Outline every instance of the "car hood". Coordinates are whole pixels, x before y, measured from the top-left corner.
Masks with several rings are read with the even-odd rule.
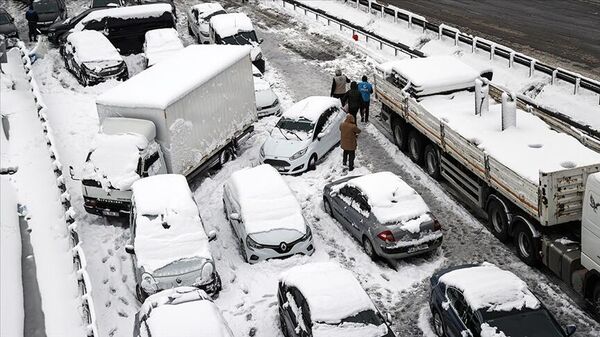
[[[310,142],[309,140],[300,141],[291,139],[289,140],[285,140],[277,128],[275,128],[271,131],[271,135],[266,140],[263,146],[263,150],[266,156],[273,157],[289,158],[290,157],[297,152],[307,147]],[[278,137],[273,137],[272,134],[278,134]],[[295,137],[291,133],[288,137]]]
[[[51,13],[39,13],[38,15],[39,19],[38,22],[40,23],[47,22],[49,21],[54,22],[59,15],[58,16],[58,12],[55,12]]]
[[[259,108],[270,106],[274,103],[277,98],[276,94],[270,89],[272,88],[269,88],[261,90],[256,90],[255,92],[256,106]]]
[[[288,243],[294,242],[304,236],[306,234],[292,229],[276,229],[266,232],[252,233],[254,234],[249,235],[254,241],[260,244],[265,245],[277,246],[283,242]]]

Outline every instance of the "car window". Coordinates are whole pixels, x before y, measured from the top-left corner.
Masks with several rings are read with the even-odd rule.
[[[320,117],[317,123],[315,130],[315,137],[317,137],[323,130],[327,130],[333,121],[334,113],[338,111],[338,107],[332,107],[325,111]]]
[[[342,199],[343,200],[349,204],[351,204],[355,201],[354,199],[356,195],[356,190],[349,186],[345,186],[341,188],[339,192]]]
[[[357,203],[361,210],[365,211],[366,212],[370,212],[370,206],[368,203],[368,201],[365,195],[359,192],[358,191],[356,199]]]
[[[456,288],[451,287],[447,289],[447,296],[451,304],[456,311],[463,324],[469,328],[474,332],[473,328],[476,328],[476,319],[473,312],[469,306],[464,298],[463,294]]]
[[[299,327],[301,330],[308,331],[308,330],[305,318],[307,314],[303,312],[303,305],[304,299],[300,292],[294,287],[290,287],[286,292],[286,298],[289,305],[289,309],[292,313],[291,317],[294,323],[294,328]]]

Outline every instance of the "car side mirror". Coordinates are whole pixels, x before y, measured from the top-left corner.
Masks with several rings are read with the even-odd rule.
[[[565,330],[567,337],[573,335],[576,331],[577,329],[575,325],[567,325],[565,329]]]
[[[217,236],[217,235],[216,231],[212,230],[207,234],[209,242],[216,240]]]
[[[235,213],[232,213],[229,215],[230,219],[238,221],[240,220],[240,216],[239,214],[234,212]]]
[[[135,250],[133,245],[129,244],[125,245],[125,251],[129,254],[133,254],[131,255],[135,254]]]

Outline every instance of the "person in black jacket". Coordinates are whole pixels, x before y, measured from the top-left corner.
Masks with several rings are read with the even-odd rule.
[[[356,121],[357,114],[360,108],[363,104],[362,96],[355,81],[351,81],[350,90],[348,90],[341,100],[343,106],[347,104],[347,112],[352,115]]]
[[[33,6],[33,4],[30,4],[28,10],[27,10],[25,15],[28,22],[29,36],[29,41],[31,42],[36,41],[37,35],[38,33],[37,28],[37,24],[39,20],[39,17]]]

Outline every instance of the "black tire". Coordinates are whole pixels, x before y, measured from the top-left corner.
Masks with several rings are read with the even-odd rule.
[[[441,315],[437,309],[433,309],[432,312],[432,324],[433,330],[436,335],[440,337],[445,337],[446,335],[445,323],[444,322]]]
[[[505,211],[504,208],[500,202],[496,200],[491,200],[488,205],[487,209],[488,221],[489,226],[492,233],[499,241],[503,242],[507,242],[509,238],[508,229],[508,216]]]
[[[378,256],[374,249],[372,244],[370,240],[365,236],[364,236],[362,241],[362,245],[365,252],[372,260],[377,260],[378,258]]]
[[[415,129],[409,133],[408,140],[408,155],[412,161],[418,164],[421,164],[423,160],[423,153],[424,143],[423,138]]]
[[[394,142],[401,151],[406,151],[408,142],[407,138],[408,138],[406,123],[403,121],[393,121],[391,125]]]
[[[307,165],[307,169],[308,171],[312,171],[316,169],[317,161],[318,159],[316,154],[313,154],[310,158]]]
[[[424,156],[424,166],[428,174],[434,179],[439,180],[441,177],[440,156],[439,151],[436,146],[430,144],[425,147],[423,158]]]
[[[332,217],[333,217],[333,211],[331,207],[331,203],[329,201],[326,197],[323,197],[323,199],[324,211]]]
[[[596,313],[596,314],[600,319],[600,281],[597,281],[597,283],[592,293],[592,305],[593,309]]]
[[[534,238],[533,234],[527,225],[523,223],[518,223],[515,229],[514,244],[516,249],[517,255],[523,262],[530,266],[535,266],[539,261],[539,239]]]

